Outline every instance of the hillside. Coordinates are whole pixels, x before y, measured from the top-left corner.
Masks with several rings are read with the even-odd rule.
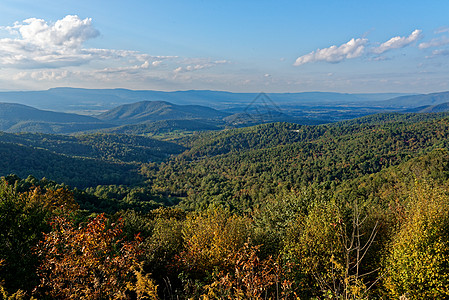
[[[449,102],[444,102],[446,103],[443,103],[435,105],[428,105],[419,107],[412,109],[406,110],[406,112],[426,113],[432,113],[449,112]]]
[[[269,124],[248,128],[205,134],[197,138],[193,137],[185,144],[191,149],[175,159],[171,160],[156,174],[158,187],[165,186],[169,193],[183,195],[184,203],[187,207],[196,207],[203,202],[224,201],[230,205],[244,210],[257,203],[280,188],[299,188],[310,184],[326,182],[334,184],[368,174],[379,172],[384,168],[402,163],[411,158],[434,149],[449,147],[449,117],[434,115],[434,118],[423,121],[407,122],[405,118],[383,123],[367,123],[360,125],[349,122],[315,126],[302,126],[290,124]],[[242,196],[246,199],[243,203]],[[240,192],[245,191],[244,196]]]
[[[19,134],[0,133],[0,153],[2,153],[2,160],[0,166],[0,176],[5,176],[11,174],[16,174],[22,177],[32,175],[38,178],[44,177],[76,187],[87,187],[100,185],[141,183],[141,179],[138,173],[139,164],[166,160],[169,156],[181,153],[185,148],[176,144],[139,136],[99,134],[73,136],[23,133]]]
[[[384,101],[379,102],[379,105],[392,108],[410,108],[421,107],[426,105],[430,105],[432,106],[449,102],[449,92],[442,92],[438,93],[434,93],[415,95],[410,95],[397,97]]]
[[[207,132],[193,136],[184,138],[178,141],[190,149],[180,155],[183,157],[209,157],[232,152],[240,152],[298,143],[299,142],[310,142],[318,139],[326,135],[349,135],[359,132],[365,131],[372,127],[391,126],[402,124],[412,124],[432,121],[432,120],[449,117],[449,113],[430,114],[408,113],[410,114],[390,113],[367,116],[351,120],[317,126],[307,126],[291,123],[281,123],[263,124],[251,127],[230,129],[213,132]]]
[[[30,175],[39,178],[46,178],[75,187],[82,188],[104,184],[131,184],[139,181],[138,177],[135,171],[135,166],[85,158],[72,157],[33,147],[12,143],[0,142],[0,152],[2,156],[0,163],[1,176],[5,176],[11,174],[15,174],[25,178]]]
[[[34,132],[59,133],[67,133],[76,132],[82,130],[88,130],[111,127],[112,125],[107,124],[100,120],[93,117],[74,114],[40,110],[29,106],[13,103],[0,103],[0,131],[17,132],[23,131]]]
[[[144,101],[135,103],[123,105],[101,114],[96,117],[104,121],[120,124],[134,124],[146,122],[151,122],[163,120],[197,119],[220,119],[228,115],[228,113],[218,111],[208,107],[196,105],[176,105],[168,102],[158,101]]]
[[[170,155],[181,153],[185,148],[174,143],[153,139],[148,137],[118,134],[90,134],[71,136],[27,133],[13,134],[0,132],[0,142],[12,144],[16,144],[43,150],[62,155],[73,157],[80,157],[93,159],[106,160],[117,162],[136,162],[143,163],[151,161],[163,161]]]
[[[147,123],[124,125],[118,127],[101,130],[104,132],[118,134],[123,134],[146,135],[154,136],[161,135],[171,135],[175,136],[180,133],[185,133],[201,131],[213,131],[222,129],[224,126],[224,122],[197,119],[195,120],[164,120]]]

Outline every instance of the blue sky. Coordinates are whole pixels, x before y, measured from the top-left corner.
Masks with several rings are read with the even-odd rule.
[[[93,1],[1,0],[0,5],[0,90],[37,90],[63,86],[94,88],[118,88],[168,90],[208,89],[241,92],[297,92],[308,91],[365,92],[414,92],[425,93],[449,90],[449,1],[334,1],[217,1],[213,0],[197,1],[134,1]]]

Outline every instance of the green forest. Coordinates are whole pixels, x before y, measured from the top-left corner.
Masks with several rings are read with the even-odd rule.
[[[176,131],[169,131],[171,122],[160,122],[154,125],[124,126],[115,132],[62,135],[27,133],[0,133],[0,256],[0,299],[327,299],[449,299],[449,113],[385,113],[341,122],[317,125],[303,125],[281,122],[242,128],[212,128],[195,132],[196,123],[178,122]]]

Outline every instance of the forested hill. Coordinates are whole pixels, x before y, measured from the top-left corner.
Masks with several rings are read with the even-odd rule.
[[[93,117],[74,114],[40,110],[29,106],[13,103],[0,103],[0,130],[12,132],[35,132],[58,133],[69,133],[84,130],[90,130],[111,127],[113,126]]]
[[[397,97],[387,100],[381,101],[382,105],[393,107],[401,107],[408,108],[417,107],[425,105],[436,105],[444,103],[449,102],[449,92],[441,92],[439,93],[435,93],[415,95],[409,95]]]
[[[9,134],[0,132],[0,142],[25,145],[30,147],[43,149],[62,155],[123,162],[135,162],[142,163],[152,161],[161,161],[165,159],[170,155],[181,153],[185,148],[177,144],[170,142],[162,141],[151,138],[140,136],[113,134],[89,134],[72,136],[28,133]]]
[[[105,129],[102,129],[101,132],[104,132],[116,134],[126,134],[143,135],[158,136],[156,135],[166,136],[170,135],[175,136],[179,133],[187,132],[210,131],[220,130],[225,126],[225,122],[220,122],[202,119],[197,119],[193,120],[164,120],[147,123],[134,124]]]
[[[191,149],[187,152],[163,165],[158,173],[154,174],[156,185],[164,188],[168,192],[182,195],[187,206],[196,206],[204,202],[225,202],[234,207],[245,210],[281,189],[299,188],[311,184],[330,183],[334,184],[368,174],[376,173],[387,167],[399,164],[424,153],[449,146],[449,116],[434,114],[423,122],[416,118],[409,122],[399,117],[397,121],[377,122],[378,116],[373,117],[374,122],[370,123],[365,120],[363,125],[357,125],[353,122],[315,126],[301,126],[283,123],[262,125],[254,127],[210,134],[189,142]]]
[[[135,103],[122,105],[97,116],[100,119],[109,122],[120,124],[132,124],[164,120],[191,119],[221,119],[230,114],[207,107],[196,105],[176,105],[168,102],[158,101],[144,101]]]
[[[16,173],[22,176],[34,175],[81,187],[116,183],[128,176],[127,182],[137,182],[132,175],[114,176],[105,173],[119,174],[122,167],[133,169],[136,175],[142,164],[166,162],[150,170],[151,184],[158,186],[159,192],[184,196],[188,194],[187,201],[196,193],[199,201],[209,201],[218,197],[234,203],[238,198],[225,196],[244,189],[254,198],[259,198],[254,191],[264,194],[271,193],[278,184],[288,186],[301,186],[312,182],[339,181],[378,171],[387,166],[396,164],[416,155],[438,147],[446,147],[446,132],[447,114],[393,114],[375,115],[338,123],[315,126],[310,126],[287,123],[272,123],[237,129],[216,130],[178,138],[173,142],[162,141],[142,136],[118,134],[94,134],[71,136],[40,134],[14,134],[0,133],[0,141],[4,150],[1,175]],[[94,170],[90,174],[73,172],[71,165],[86,165],[84,169]],[[15,153],[28,153],[26,162],[22,163]],[[216,188],[212,197],[202,197],[210,192],[210,183]],[[33,154],[34,149],[39,152],[43,159]],[[107,161],[109,167],[100,167]],[[161,123],[162,132],[167,124]],[[111,167],[119,169],[107,171]],[[146,129],[150,124],[144,124]]]
[[[407,110],[407,112],[427,113],[433,113],[444,112],[448,112],[449,110],[449,102],[445,102],[440,104],[434,105],[421,106],[416,108]]]
[[[307,142],[317,140],[325,134],[329,136],[350,135],[358,132],[365,131],[373,126],[385,126],[388,124],[394,124],[399,127],[402,124],[411,124],[423,122],[446,117],[449,117],[449,113],[429,114],[420,114],[412,113],[408,114],[392,113],[378,114],[351,120],[317,126],[308,126],[289,123],[276,123],[264,124],[251,127],[203,133],[181,139],[179,142],[191,149],[181,155],[187,157],[213,156],[230,152],[260,149],[303,142]]]
[[[6,176],[12,174],[25,178],[31,175],[37,178],[45,178],[59,182],[73,187],[84,188],[103,184],[107,185],[114,184],[133,184],[139,182],[140,179],[136,171],[136,166],[128,164],[105,161],[78,157],[72,157],[55,153],[42,149],[11,143],[0,142],[0,150],[2,154],[2,158],[0,164],[1,175]]]
[[[73,136],[25,133],[20,134],[0,133],[0,142],[2,157],[0,170],[2,177],[13,173],[25,177],[32,175],[38,178],[44,177],[76,187],[83,187],[96,186],[100,184],[123,184],[140,183],[142,179],[138,173],[139,164],[166,160],[170,155],[178,154],[184,151],[184,147],[170,142],[166,142],[140,136],[101,134],[96,134]]]

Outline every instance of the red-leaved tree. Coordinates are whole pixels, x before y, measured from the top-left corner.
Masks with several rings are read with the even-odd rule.
[[[90,221],[87,225],[76,228],[66,217],[56,217],[52,223],[52,231],[44,236],[37,249],[42,262],[38,270],[38,274],[40,278],[40,284],[36,292],[53,298],[74,299],[127,299],[131,293],[141,299],[156,299],[156,287],[150,279],[140,273],[137,258],[139,253],[138,248],[138,240],[131,242],[126,242],[121,239],[122,234],[121,223],[108,224],[108,219],[102,214]]]

